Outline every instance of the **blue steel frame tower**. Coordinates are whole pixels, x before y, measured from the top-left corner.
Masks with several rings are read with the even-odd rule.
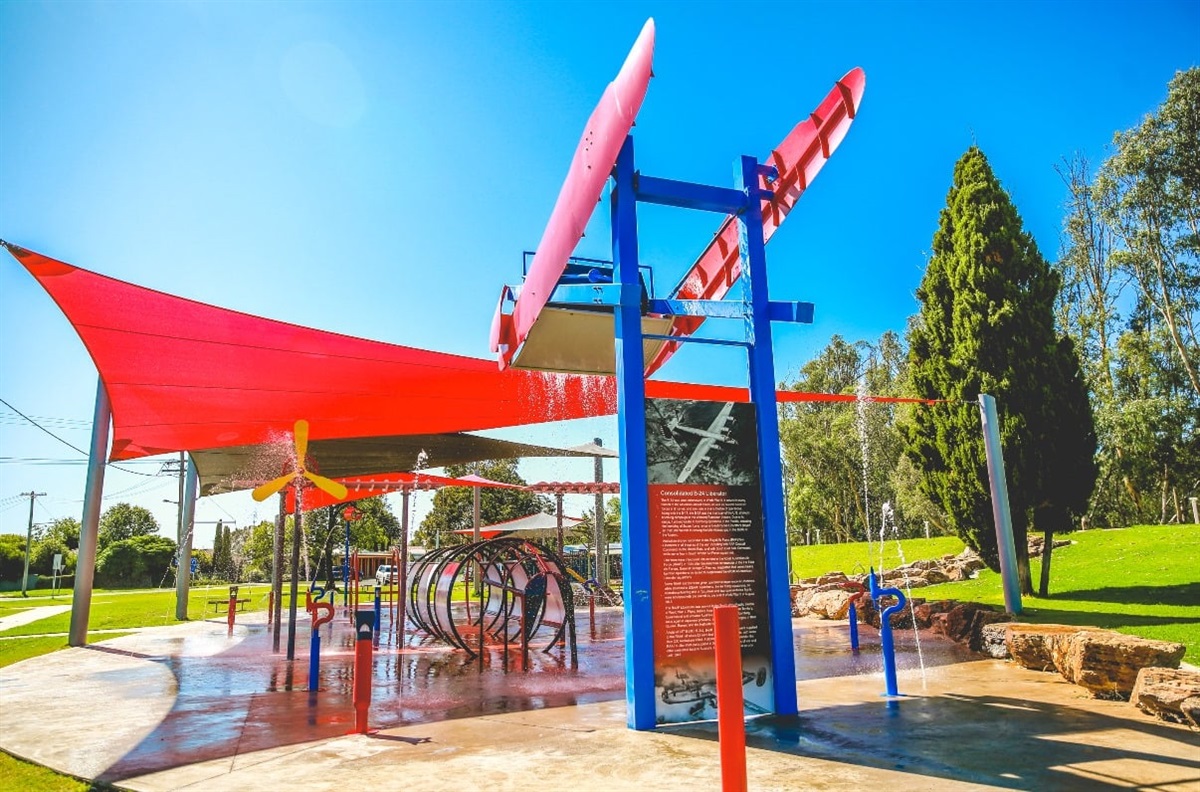
[[[734,215],[739,223],[739,245],[746,296],[745,302],[713,301],[651,300],[653,313],[746,319],[745,341],[673,338],[744,346],[748,353],[750,398],[755,408],[765,540],[766,578],[776,714],[793,716],[797,711],[795,665],[793,656],[787,550],[771,330],[771,321],[812,322],[812,304],[769,301],[760,207],[773,196],[759,187],[760,176],[772,182],[779,174],[745,155],[737,163],[734,188],[724,188],[644,176],[635,171],[633,138],[627,136],[614,169],[615,184],[611,193],[611,227],[615,286],[615,371],[617,383],[625,595],[628,726],[643,731],[656,725],[652,612],[643,338],[656,338],[641,332],[642,298],[638,259],[637,203],[641,202]]]

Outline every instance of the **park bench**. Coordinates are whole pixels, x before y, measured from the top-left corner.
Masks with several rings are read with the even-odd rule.
[[[223,599],[211,599],[207,600],[208,604],[213,606],[214,612],[220,611],[222,605],[228,607],[229,598]],[[236,600],[237,611],[244,611],[245,604],[249,602],[251,598],[240,598]]]

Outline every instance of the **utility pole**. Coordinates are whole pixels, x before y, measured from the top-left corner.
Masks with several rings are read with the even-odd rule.
[[[33,491],[21,493],[20,497],[30,497],[30,504],[24,560],[24,571],[21,584],[21,593],[23,597],[27,597],[27,585],[29,572],[34,505],[36,498],[47,496],[44,492],[40,493]]]

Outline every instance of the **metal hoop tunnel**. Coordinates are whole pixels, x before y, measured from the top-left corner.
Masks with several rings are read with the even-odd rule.
[[[523,650],[545,638],[544,653],[563,643],[568,644],[573,664],[577,655],[572,590],[563,560],[547,547],[523,539],[506,537],[474,543],[438,548],[413,565],[406,615],[419,629],[476,657],[489,645],[517,643]],[[451,595],[461,580],[468,595],[456,602]]]

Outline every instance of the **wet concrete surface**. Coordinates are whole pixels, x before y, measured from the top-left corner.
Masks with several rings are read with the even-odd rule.
[[[308,693],[308,627],[299,630],[295,662],[272,653],[270,634],[260,614],[251,614],[227,637],[224,622],[202,622],[157,629],[0,668],[0,748],[64,771],[137,789],[262,789],[295,782],[311,789],[345,788],[378,777],[388,789],[517,789],[539,782],[625,789],[719,788],[714,723],[635,733],[625,729],[624,648],[620,610],[599,609],[594,631],[581,613],[577,664],[562,650],[530,653],[530,671],[521,670],[519,651],[490,650],[480,661],[411,633],[399,649],[386,625],[373,660],[372,736],[352,735],[351,680],[353,632],[343,616],[324,630],[319,692]],[[749,721],[751,789],[840,789],[870,783],[902,783],[906,789],[1008,788],[1013,789],[1200,789],[1200,740],[1194,732],[1148,719],[1126,703],[1097,701],[1053,674],[1040,674],[978,657],[945,640],[921,635],[919,656],[912,632],[896,632],[901,698],[885,699],[877,633],[863,627],[861,652],[850,653],[847,624],[796,619],[794,634],[802,712],[798,718]]]

